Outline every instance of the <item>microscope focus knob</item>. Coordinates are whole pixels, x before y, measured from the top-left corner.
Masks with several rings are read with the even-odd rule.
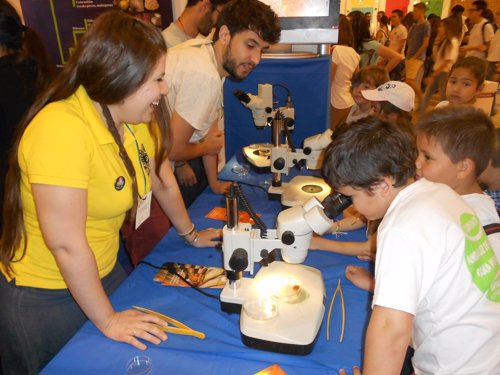
[[[306,155],[310,155],[312,151],[313,150],[309,147],[304,147],[303,152]]]
[[[273,165],[276,170],[280,170],[284,169],[285,165],[285,161],[284,158],[280,158],[282,157],[278,158],[274,161]]]
[[[229,265],[233,271],[244,271],[248,266],[248,255],[247,251],[241,248],[237,248],[239,249],[234,250],[229,260]]]
[[[282,243],[283,243],[286,245],[292,245],[295,241],[295,237],[293,232],[289,231],[286,231],[282,234],[281,239]]]

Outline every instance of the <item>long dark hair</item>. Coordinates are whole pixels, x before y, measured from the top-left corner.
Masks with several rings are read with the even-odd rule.
[[[338,45],[341,45],[348,46],[352,47],[354,43],[354,39],[351,24],[351,22],[348,17],[342,14],[340,14],[339,19],[339,32]]]
[[[8,54],[14,55],[16,59],[16,64],[27,64],[35,77],[35,87],[37,91],[43,91],[53,79],[55,75],[55,67],[40,37],[36,31],[27,26],[23,25],[21,19],[16,10],[7,0],[0,0],[0,47],[4,48]]]
[[[352,30],[354,39],[354,48],[358,53],[362,53],[363,49],[363,43],[371,40],[370,29],[369,21],[366,18],[362,12],[354,11],[349,14],[349,18],[351,19]]]
[[[21,173],[17,157],[17,152],[22,135],[29,124],[38,112],[49,103],[65,99],[75,93],[79,86],[83,86],[91,99],[102,106],[108,128],[120,149],[120,153],[129,174],[133,181],[133,198],[135,207],[138,195],[134,169],[130,160],[116,131],[116,126],[112,118],[106,111],[107,105],[118,103],[136,91],[148,78],[161,57],[166,53],[166,46],[160,31],[153,26],[137,19],[120,11],[110,11],[99,16],[79,43],[76,50],[58,77],[32,106],[19,128],[9,162],[9,169],[7,174],[3,213],[4,223],[0,244],[0,261],[11,271],[10,263],[23,258],[27,248],[26,233],[23,217],[23,205],[20,193],[20,181]],[[21,256],[16,256],[16,251],[22,247]],[[158,162],[155,169],[159,170]]]
[[[459,39],[462,31],[462,25],[460,21],[455,16],[451,16],[446,18],[441,21],[445,31],[444,36],[439,45],[440,55],[441,58],[445,56],[445,52],[452,46],[452,39],[454,38]]]

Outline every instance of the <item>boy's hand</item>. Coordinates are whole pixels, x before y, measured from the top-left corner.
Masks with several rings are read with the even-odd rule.
[[[369,261],[373,261],[375,260],[376,252],[376,246],[372,246],[372,244],[370,240],[368,240],[367,242],[366,240],[367,248],[363,249],[359,255],[357,256],[359,260]]]
[[[179,181],[179,185],[186,186],[194,186],[197,182],[196,176],[191,166],[186,162],[185,164],[181,166],[176,168],[175,172]]]
[[[316,250],[320,249],[321,246],[320,245],[322,241],[321,237],[314,233],[313,234],[310,244],[309,245],[309,250]]]
[[[224,194],[228,192],[230,188],[231,184],[231,182],[227,181],[221,181],[217,180],[216,182],[210,185],[211,190],[216,194]]]

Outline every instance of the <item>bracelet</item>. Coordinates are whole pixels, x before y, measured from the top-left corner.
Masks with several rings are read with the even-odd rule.
[[[177,168],[183,167],[183,166],[187,164],[187,162],[185,161],[181,161],[179,162],[174,162],[174,166]]]
[[[334,224],[336,224],[336,227],[331,233],[335,235],[338,234],[340,227],[340,221],[334,221]]]
[[[181,237],[185,237],[191,235],[194,231],[195,233],[195,227],[194,223],[192,223],[192,227],[191,228],[188,232],[184,233],[179,233],[177,234]]]
[[[186,240],[185,239],[185,243],[192,246],[198,241],[199,237],[199,232],[197,231],[195,231],[195,235],[193,240],[190,241]]]

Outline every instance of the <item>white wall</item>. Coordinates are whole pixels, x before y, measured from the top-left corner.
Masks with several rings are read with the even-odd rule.
[[[172,0],[173,15],[173,19],[176,20],[180,15],[184,9],[187,2],[187,0]]]

